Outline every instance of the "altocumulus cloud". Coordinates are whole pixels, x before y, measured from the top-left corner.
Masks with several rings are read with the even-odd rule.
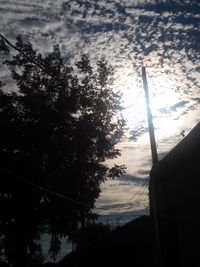
[[[82,52],[87,52],[94,61],[103,55],[114,66],[117,78],[116,85],[119,89],[125,88],[132,90],[136,87],[138,72],[143,61],[147,66],[149,75],[153,79],[165,72],[173,83],[172,89],[179,95],[180,101],[164,110],[160,110],[159,116],[166,117],[170,113],[180,110],[174,120],[179,121],[180,128],[184,126],[188,130],[195,124],[199,115],[199,96],[200,78],[199,67],[200,53],[199,49],[200,37],[200,1],[186,0],[167,0],[163,1],[149,0],[117,0],[113,1],[97,0],[50,0],[46,1],[38,0],[0,0],[0,13],[1,17],[0,32],[13,42],[19,33],[26,39],[31,41],[36,47],[44,51],[50,50],[55,43],[59,44],[61,49],[67,60],[73,61]],[[146,142],[138,148],[137,144],[142,136],[147,135],[147,128],[140,120],[132,135],[134,141],[131,145],[123,144],[124,154],[122,154],[122,162],[124,158],[129,166],[129,174],[137,174],[134,169],[138,169],[138,174],[146,173],[149,166],[150,154],[148,150],[150,145]],[[164,137],[159,145],[165,151],[181,138],[179,134],[175,132],[174,136]],[[8,82],[7,75],[0,66],[1,76]],[[131,79],[130,77],[134,77],[130,89],[127,81]],[[144,166],[144,158],[149,165]],[[123,194],[121,190],[117,195]]]
[[[16,1],[10,0],[0,0],[1,4],[0,7],[1,19],[0,32],[13,41],[18,34],[34,43],[36,47],[47,52],[55,43],[59,44],[67,60],[73,61],[82,51],[87,52],[93,60],[102,56],[106,57],[115,68],[116,74],[119,78],[115,85],[122,89],[129,86],[127,82],[140,68],[143,61],[150,67],[148,71],[152,78],[164,71],[174,82],[174,88],[169,88],[179,93],[180,99],[178,106],[171,107],[166,111],[162,110],[157,116],[166,116],[166,112],[172,112],[174,108],[179,109],[181,114],[187,114],[191,106],[185,104],[199,97],[200,78],[199,67],[200,16],[198,12],[200,5],[199,1],[173,0],[160,1],[148,0],[140,0],[136,1],[126,0],[109,1],[99,0],[75,0],[71,1],[61,0],[55,1],[51,0],[45,1],[37,0],[33,1],[25,0]],[[147,128],[140,121],[137,126],[132,136],[137,140],[141,136],[146,133]],[[192,105],[192,109],[196,110],[199,105],[199,100]],[[1,74],[6,80],[6,74],[2,70]],[[134,88],[134,81],[132,85]]]
[[[93,57],[105,56],[118,68],[131,64],[141,63],[141,59],[148,61],[156,58],[157,65],[165,68],[169,71],[173,73],[178,85],[183,83],[183,79],[187,80],[181,88],[181,93],[188,94],[193,94],[187,89],[199,85],[198,70],[194,68],[198,66],[199,56],[199,26],[200,16],[197,11],[199,7],[198,1],[173,1],[171,0],[163,1],[125,1],[121,0],[115,1],[92,0],[88,1],[81,0],[67,1],[61,0],[55,1],[51,0],[47,1],[36,0],[31,2],[28,0],[14,1],[8,0],[1,0],[1,5],[0,10],[2,23],[0,27],[3,34],[14,40],[17,34],[21,34],[32,41],[39,47],[45,49],[50,49],[55,42],[60,44],[63,51],[73,57],[85,50]],[[130,68],[126,75],[128,75],[134,70]]]

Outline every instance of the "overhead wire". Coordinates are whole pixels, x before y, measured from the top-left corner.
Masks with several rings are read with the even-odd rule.
[[[82,202],[71,198],[63,195],[59,193],[53,191],[41,186],[37,185],[25,178],[19,175],[17,175],[13,172],[1,167],[0,166],[0,170],[1,170],[11,175],[17,179],[24,182],[25,183],[40,191],[42,191],[51,195],[55,196],[59,198],[67,201],[76,204],[86,207],[91,207],[85,203]]]
[[[135,198],[138,198],[141,194],[145,192],[145,191],[148,187],[148,184],[142,188],[143,189],[139,191],[139,190],[130,198],[129,202],[134,202],[132,201],[137,199]],[[132,205],[128,207],[127,207],[125,211],[121,214],[119,214],[119,216],[117,218],[119,221],[123,219],[127,214],[132,207]]]
[[[66,201],[86,207],[91,208],[88,204],[82,202],[71,198],[65,195],[63,195],[59,193],[53,191],[41,186],[37,185],[32,182],[31,182],[27,179],[19,175],[13,174],[15,173],[4,168],[0,167],[0,171],[1,170],[11,175],[17,179],[21,181],[22,181],[30,186],[31,186],[37,190],[47,193],[53,196],[55,196]],[[142,193],[144,192],[147,187],[147,184],[146,187],[144,187],[142,191],[139,191],[139,190],[130,198],[128,202],[130,202],[137,197]],[[109,210],[108,208],[102,207],[96,207],[93,209],[100,210]],[[125,212],[126,212],[133,206],[129,206],[126,210]],[[73,210],[77,210],[79,209],[75,209]],[[121,216],[124,216],[124,212],[123,215]]]
[[[127,202],[129,203],[132,202],[126,209],[124,212],[116,215],[116,219],[117,221],[121,221],[123,217],[124,218],[126,216],[129,211],[133,206],[135,200],[139,198],[139,196],[145,192],[145,191],[149,186],[149,182],[147,182],[143,184],[145,186],[140,190],[139,188],[137,191]],[[111,210],[111,208],[102,207],[98,207],[98,209],[103,210]],[[114,208],[114,209],[112,207],[112,211],[113,210],[118,210],[118,208]],[[135,216],[140,216],[138,215],[137,215]],[[131,216],[133,216],[132,214]]]
[[[48,189],[44,187],[38,185],[21,176],[22,175],[18,175],[11,171],[4,168],[0,167],[0,171],[1,170],[10,175],[11,175],[17,179],[24,182],[25,183],[34,188],[37,190],[47,193],[53,196],[55,196],[59,198],[78,205],[86,207],[90,207],[89,205],[85,203],[78,200],[73,199],[65,195],[63,195],[54,191]],[[103,210],[107,210],[107,208],[103,207],[95,207],[95,209]],[[130,200],[129,203],[131,200],[130,198]]]
[[[53,191],[41,186],[35,184],[31,182],[27,179],[21,176],[15,174],[11,171],[4,169],[0,167],[0,169],[10,174],[14,177],[33,187],[38,190],[45,192],[52,195],[69,202],[82,206],[92,208],[87,204],[82,202],[63,195]],[[19,49],[14,45],[6,38],[1,34],[0,33],[0,37],[11,47],[19,52],[26,58],[31,62],[45,72],[46,72],[46,69],[41,65],[29,57],[22,51]],[[134,105],[137,99],[137,97],[135,97],[134,101],[127,107],[122,107],[122,110],[127,109]],[[105,207],[95,207],[95,209],[104,210],[105,210]],[[130,198],[129,202],[133,200],[133,197]],[[137,96],[140,94],[139,92]],[[128,211],[130,208],[129,206]],[[48,73],[47,73],[48,75],[50,74]],[[135,198],[135,195],[134,196]]]

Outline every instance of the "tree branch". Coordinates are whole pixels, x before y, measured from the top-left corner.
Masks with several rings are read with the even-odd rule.
[[[6,38],[1,34],[0,33],[0,37],[4,40],[5,43],[17,51],[21,54],[32,63],[42,70],[44,72],[49,75],[50,75],[43,66],[39,64],[34,60],[28,56],[22,51],[14,45]]]

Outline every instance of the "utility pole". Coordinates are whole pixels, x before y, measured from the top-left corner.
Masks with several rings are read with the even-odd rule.
[[[146,105],[147,113],[148,125],[149,129],[150,143],[151,146],[152,162],[154,166],[158,161],[158,158],[156,144],[154,131],[153,120],[151,110],[150,101],[149,97],[148,86],[146,74],[146,70],[145,67],[142,67],[142,76],[144,88],[145,94]]]
[[[156,193],[155,180],[150,177],[149,193],[150,199],[150,215],[153,221],[154,228],[155,232],[155,243],[156,249],[155,253],[156,267],[160,267],[161,265],[161,254],[160,241],[159,228],[158,219],[157,208]],[[158,162],[158,157],[155,138],[154,130],[153,121],[149,96],[148,85],[145,67],[143,65],[142,70],[142,76],[145,94],[146,105],[147,113],[148,124],[150,141],[151,150],[152,158],[152,165],[155,166]]]

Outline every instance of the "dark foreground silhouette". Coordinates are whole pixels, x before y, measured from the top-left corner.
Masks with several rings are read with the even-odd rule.
[[[43,262],[43,257],[40,246],[36,242],[42,234],[47,233],[51,235],[48,251],[50,256],[55,259],[59,253],[61,246],[61,238],[74,234],[88,222],[93,221],[97,215],[93,212],[94,204],[101,192],[100,185],[108,179],[122,176],[125,172],[125,165],[105,166],[104,161],[120,157],[120,150],[115,147],[123,134],[125,121],[118,113],[121,108],[121,95],[111,90],[113,71],[104,59],[97,61],[95,68],[86,54],[82,54],[75,64],[68,64],[57,45],[54,46],[52,52],[42,54],[33,48],[30,42],[24,41],[19,35],[14,45],[0,34],[0,61],[5,61],[14,83],[6,85],[0,80],[0,219],[0,260],[14,266],[30,267],[30,262]],[[14,88],[8,86],[14,84]]]
[[[68,255],[57,264],[56,265],[61,267],[68,266],[72,267],[87,266],[87,267],[92,266],[127,266],[131,264],[133,266],[153,266],[153,254],[154,256],[153,250],[154,246],[153,241],[153,234],[150,219],[148,216],[142,216],[114,230],[109,234],[105,237],[91,243],[75,252],[73,252]]]

